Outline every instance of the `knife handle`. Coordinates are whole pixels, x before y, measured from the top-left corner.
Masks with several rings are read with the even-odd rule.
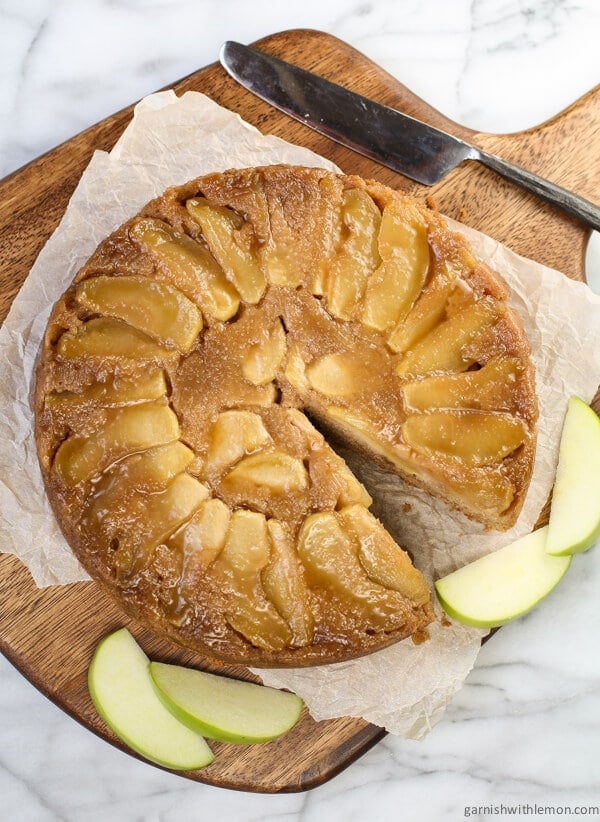
[[[485,151],[477,148],[477,157],[474,158],[504,178],[541,198],[547,202],[588,225],[596,231],[600,231],[600,207],[589,201],[551,182]]]

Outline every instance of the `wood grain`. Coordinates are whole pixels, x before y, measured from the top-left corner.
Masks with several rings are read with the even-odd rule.
[[[356,173],[423,197],[431,195],[441,211],[493,236],[518,252],[565,272],[569,277],[584,280],[584,257],[589,231],[576,221],[533,198],[476,164],[466,163],[428,190],[287,118],[239,87],[216,63],[172,85],[176,92],[200,91],[239,114],[262,131],[308,147],[336,162],[346,173]],[[94,646],[109,631],[126,624],[151,657],[248,678],[246,670],[210,662],[158,639],[125,617],[94,582],[38,590],[24,566],[11,555],[0,555],[0,649],[40,690],[81,723],[111,743],[128,751],[99,720],[88,697],[86,673]],[[593,200],[600,189],[600,89],[592,91],[556,117],[529,131],[508,135],[477,134],[447,119],[347,44],[317,31],[297,30],[272,35],[256,44],[259,48],[456,134]],[[81,174],[96,149],[110,150],[126,126],[133,111],[130,107],[97,124],[0,181],[0,320],[4,319],[12,301],[41,248],[57,226]],[[299,724],[284,738],[258,747],[215,743],[216,761],[204,770],[182,774],[197,781],[242,790],[269,792],[301,791],[315,786],[337,774],[382,737],[383,731],[361,720],[345,718],[316,723],[304,712]]]

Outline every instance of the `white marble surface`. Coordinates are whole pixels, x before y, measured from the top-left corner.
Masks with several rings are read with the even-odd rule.
[[[152,820],[184,822],[217,816],[224,822],[283,819],[349,821],[366,819],[432,822],[465,818],[465,807],[489,806],[473,818],[496,818],[503,805],[535,819],[551,815],[534,812],[534,805],[561,809],[600,804],[600,611],[597,592],[600,581],[600,548],[575,560],[564,583],[529,616],[506,627],[483,648],[476,667],[443,720],[423,743],[388,737],[331,782],[304,794],[266,796],[238,793],[200,785],[136,761],[95,737],[41,696],[6,660],[0,658],[0,819],[81,822]],[[510,131],[534,125],[557,112],[600,81],[600,4],[595,0],[385,0],[358,2],[304,0],[301,4],[229,0],[0,0],[0,174],[5,174],[128,103],[216,59],[220,43],[227,38],[248,42],[281,29],[308,27],[331,32],[365,52],[422,97],[455,120],[486,131]],[[599,281],[599,256],[594,247],[588,256],[589,272]]]

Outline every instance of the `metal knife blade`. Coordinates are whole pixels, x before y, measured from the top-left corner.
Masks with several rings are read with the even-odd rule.
[[[393,109],[356,94],[323,78],[243,45],[229,41],[223,45],[220,56],[221,63],[231,76],[262,99],[320,133],[425,185],[432,185],[464,159],[475,158],[477,150],[460,140]]]
[[[424,185],[432,185],[465,160],[474,160],[480,162],[501,176],[522,187],[595,229],[600,231],[600,207],[559,186],[434,127],[401,112],[357,94],[312,73],[237,42],[227,41],[220,50],[220,62],[231,77],[260,98],[316,131]]]

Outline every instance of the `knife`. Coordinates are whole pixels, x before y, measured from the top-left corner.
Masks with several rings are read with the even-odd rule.
[[[504,178],[560,209],[596,230],[600,230],[600,207],[580,196],[428,124],[348,90],[321,77],[240,43],[227,40],[220,50],[220,61],[228,74],[251,92],[280,110],[318,132],[424,185],[432,185],[465,160],[478,161]]]

